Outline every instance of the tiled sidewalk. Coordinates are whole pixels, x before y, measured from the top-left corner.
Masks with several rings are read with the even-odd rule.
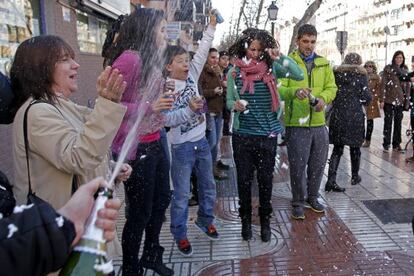
[[[241,225],[237,213],[237,193],[234,167],[229,172],[230,180],[217,182],[218,196],[216,208],[217,224],[221,234],[221,241],[213,242],[205,238],[192,224],[198,207],[190,207],[189,238],[195,250],[192,257],[182,257],[175,248],[169,229],[169,215],[162,231],[161,242],[166,249],[164,259],[175,271],[175,275],[355,275],[414,275],[414,239],[411,227],[408,223],[384,223],[362,202],[369,200],[414,198],[414,164],[405,164],[405,158],[412,155],[411,146],[408,154],[382,153],[381,140],[381,120],[376,120],[375,130],[371,148],[362,150],[361,172],[362,184],[355,186],[350,185],[350,166],[349,153],[345,151],[338,173],[338,183],[347,188],[345,193],[324,193],[322,188],[321,195],[328,208],[326,215],[318,215],[307,209],[305,221],[295,221],[290,218],[290,200],[291,196],[289,183],[287,157],[285,148],[278,149],[277,164],[275,170],[273,197],[272,240],[268,243],[261,242],[259,235],[260,229],[257,214],[257,188],[252,190],[255,198],[254,239],[249,242],[242,241],[240,234]],[[222,148],[228,163],[232,164],[229,138],[226,136]],[[117,275],[121,275],[120,271],[121,261],[115,260]],[[120,219],[118,226],[122,227],[124,220]],[[151,270],[145,275],[155,275]],[[323,187],[326,180],[324,176]]]

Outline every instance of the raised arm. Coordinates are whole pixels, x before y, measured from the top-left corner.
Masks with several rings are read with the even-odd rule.
[[[284,55],[280,55],[280,57],[273,62],[273,71],[277,78],[287,78],[299,81],[304,79],[304,74],[302,70],[298,65],[293,59],[289,57]]]

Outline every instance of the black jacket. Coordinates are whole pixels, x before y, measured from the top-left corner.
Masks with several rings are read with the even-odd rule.
[[[43,204],[35,205],[20,212],[15,212],[6,218],[0,219],[0,275],[24,276],[29,275],[45,275],[62,267],[70,253],[71,244],[76,235],[73,223],[60,216],[48,203]]]
[[[14,115],[16,110],[13,110],[12,106],[13,102],[14,95],[13,95],[10,83],[7,77],[5,76],[0,72],[0,124],[9,124],[13,122]]]
[[[367,72],[363,67],[355,65],[341,65],[334,70],[336,84],[338,88],[335,100],[333,102],[332,112],[329,124],[329,139],[331,144],[338,145],[346,145],[354,147],[358,147],[362,145],[364,138],[365,126],[365,116],[362,104],[363,105],[368,105],[371,101],[371,95],[368,88]]]

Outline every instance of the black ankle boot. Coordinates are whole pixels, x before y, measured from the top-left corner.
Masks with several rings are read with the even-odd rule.
[[[252,239],[252,234],[251,221],[251,217],[246,217],[242,218],[242,228],[241,235],[243,239],[244,240],[248,241],[248,240]]]
[[[142,256],[140,260],[140,264],[143,268],[150,269],[162,276],[169,276],[174,275],[174,271],[163,263],[162,257],[164,250],[164,248],[158,245],[154,245],[150,247],[152,248],[146,249],[144,246],[144,251]]]
[[[270,218],[269,216],[268,216],[264,218],[262,218],[260,219],[261,227],[261,240],[264,242],[269,242],[271,238]]]
[[[351,185],[356,185],[360,183],[361,183],[362,180],[360,176],[358,175],[354,175],[353,177],[352,175],[351,181]]]
[[[330,183],[329,179],[325,186],[325,191],[328,192],[332,191],[335,192],[344,192],[346,189],[342,187],[339,186],[335,181],[331,182]]]

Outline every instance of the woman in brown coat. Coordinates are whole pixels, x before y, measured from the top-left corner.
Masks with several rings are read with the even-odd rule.
[[[372,100],[370,104],[366,107],[367,127],[366,129],[365,140],[362,147],[369,147],[374,126],[374,118],[380,118],[379,97],[381,82],[380,76],[377,73],[377,67],[373,61],[367,61],[364,66],[367,71],[368,75],[368,87],[371,94]]]

